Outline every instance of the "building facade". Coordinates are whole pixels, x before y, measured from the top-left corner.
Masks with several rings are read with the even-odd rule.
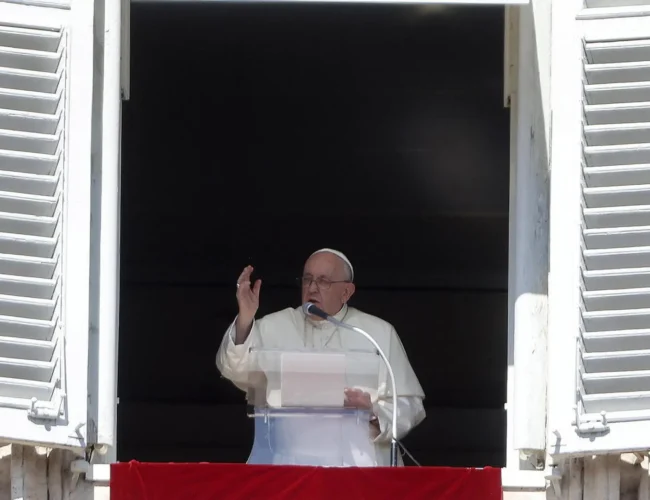
[[[648,462],[650,416],[650,0],[550,0],[470,2],[451,0],[445,3],[506,3],[504,104],[511,112],[511,176],[510,197],[508,423],[507,466],[502,470],[505,499],[644,499],[650,497]],[[108,498],[109,464],[115,461],[117,387],[120,121],[122,99],[128,99],[129,1],[15,0],[0,3],[0,435],[0,498]]]

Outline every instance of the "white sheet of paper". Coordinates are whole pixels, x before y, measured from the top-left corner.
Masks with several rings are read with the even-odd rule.
[[[341,353],[306,353],[289,352],[281,354],[281,407],[343,407],[346,369],[346,355]]]

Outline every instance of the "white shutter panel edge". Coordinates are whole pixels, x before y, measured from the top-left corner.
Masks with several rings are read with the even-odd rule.
[[[0,442],[25,442],[57,447],[84,448],[88,445],[88,347],[90,284],[90,222],[93,23],[93,2],[79,2],[70,10],[7,5],[0,5],[0,421]]]

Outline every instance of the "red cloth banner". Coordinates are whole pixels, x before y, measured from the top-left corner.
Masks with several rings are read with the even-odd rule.
[[[357,468],[328,468],[297,466],[271,466],[261,465],[196,463],[192,464],[142,463],[133,461],[111,465],[110,500],[337,500],[351,499],[368,500],[502,500],[501,471],[493,468],[477,469],[435,467]]]

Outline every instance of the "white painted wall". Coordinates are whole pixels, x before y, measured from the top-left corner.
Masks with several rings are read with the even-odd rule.
[[[71,472],[71,463],[79,457],[68,451],[38,448],[16,445],[8,445],[0,448],[0,500],[109,500],[109,490],[107,482],[88,482]]]
[[[511,110],[511,149],[509,273],[507,424],[506,467],[502,474],[505,499],[530,500],[547,497],[544,467],[546,434],[546,376],[548,365],[546,344],[547,324],[548,230],[549,199],[550,87],[551,0],[533,0],[530,5],[508,10],[506,31],[506,100]]]
[[[530,4],[518,9],[517,30],[509,45],[517,47],[513,56],[515,68],[509,75],[515,82],[510,96],[511,110],[511,160],[509,290],[510,369],[509,376],[509,467],[518,467],[519,457],[514,456],[516,450],[531,458],[531,465],[543,464],[545,449],[546,382],[547,360],[546,338],[547,330],[548,231],[549,193],[550,68],[549,63],[551,25],[550,20],[550,0],[535,0]]]

